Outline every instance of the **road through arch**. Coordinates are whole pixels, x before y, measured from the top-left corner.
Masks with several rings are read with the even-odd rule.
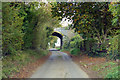
[[[54,36],[56,36],[60,38],[60,49],[62,49],[63,41],[63,34],[57,31],[55,31],[51,34]]]

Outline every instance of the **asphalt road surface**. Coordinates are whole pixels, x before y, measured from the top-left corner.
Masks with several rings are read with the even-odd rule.
[[[66,53],[58,51],[52,51],[52,54],[49,58],[42,66],[37,69],[31,77],[32,78],[89,78],[87,74],[76,64],[72,61],[72,60]]]

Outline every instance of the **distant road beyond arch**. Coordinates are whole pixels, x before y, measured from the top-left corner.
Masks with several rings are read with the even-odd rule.
[[[56,36],[60,38],[60,44],[61,42],[60,49],[62,49],[63,41],[63,34],[57,31],[55,31],[51,34],[54,36]]]

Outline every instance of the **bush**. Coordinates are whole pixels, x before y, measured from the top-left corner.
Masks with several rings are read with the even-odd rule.
[[[22,33],[23,21],[25,16],[22,16],[22,14],[20,14],[21,10],[22,10],[21,3],[16,3],[17,4],[14,3],[3,3],[2,6],[3,10],[2,8],[3,12],[2,10],[3,13],[2,18],[3,16],[2,20],[3,18],[2,23],[2,44],[3,48],[2,46],[2,51],[4,55],[12,53],[13,54],[15,54],[19,49],[20,51],[23,43],[24,43],[22,39],[24,35],[23,31]],[[25,15],[24,12],[23,10],[23,15]],[[15,7],[16,4],[18,5],[18,6]],[[9,6],[12,5],[13,5],[13,7]],[[19,5],[21,7],[18,7]]]
[[[80,48],[80,43],[82,40],[82,39],[79,34],[75,36],[71,39],[70,44],[70,48]]]
[[[71,41],[70,44],[70,48],[74,48],[77,47],[76,42],[75,41]]]
[[[97,41],[97,40],[90,38],[89,39],[81,41],[79,44],[80,46],[80,50],[82,50],[87,54],[92,56],[97,54],[97,50],[99,50],[97,43],[96,45]]]
[[[109,45],[108,46],[109,41],[107,39],[106,41],[102,43],[98,43],[98,41],[96,39],[90,38],[89,39],[81,41],[80,44],[81,45],[80,49],[83,50],[84,50],[84,52],[88,54],[90,56],[99,56],[103,57],[106,56],[107,52],[107,49]]]
[[[109,55],[108,58],[109,59],[114,59],[118,58],[119,54],[120,56],[119,49],[119,39],[118,39],[120,35],[116,35],[118,36],[114,36],[114,37],[110,39],[109,44],[111,46],[109,46],[107,54]]]
[[[108,73],[105,78],[112,78],[115,80],[119,80],[117,79],[120,78],[119,70],[118,70],[120,67],[120,66],[116,66],[118,67],[115,67],[110,70],[111,72]],[[110,79],[110,80],[111,80],[112,79]]]
[[[80,49],[76,48],[72,48],[74,49],[71,49],[70,53],[73,55],[79,55],[80,51]]]
[[[66,35],[63,40],[63,49],[69,49],[70,47],[70,42],[68,37]]]
[[[26,50],[21,52],[22,51],[18,51],[20,52],[15,55],[11,55],[7,56],[2,59],[2,78],[7,78],[13,75],[11,74],[13,73],[19,73],[20,70],[23,66],[29,64],[27,63],[31,63],[39,59],[43,54],[38,54],[35,50],[31,50],[30,49]]]

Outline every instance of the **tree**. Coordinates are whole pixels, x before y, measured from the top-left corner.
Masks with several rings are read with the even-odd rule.
[[[59,27],[60,26],[59,22],[57,18],[52,18],[51,9],[50,4],[46,4],[46,5],[41,3],[41,6],[37,11],[38,14],[37,15],[38,21],[34,32],[34,36],[33,47],[35,48],[39,48],[39,47],[44,50],[46,50],[48,48],[48,44],[50,41],[50,35],[51,35],[54,28],[55,27]],[[40,12],[42,13],[39,13]]]
[[[65,17],[73,21],[73,25],[72,28],[76,30],[75,31],[79,33],[79,34],[83,34],[84,38],[96,38],[99,42],[100,43],[106,42],[105,41],[108,36],[113,34],[113,32],[112,28],[114,28],[114,26],[112,26],[112,20],[113,16],[112,15],[110,10],[109,12],[109,4],[111,3],[105,2],[100,3],[98,2],[93,2],[89,3],[85,2],[71,2],[73,3],[69,2],[70,3],[64,2],[58,2],[56,6],[52,8],[53,15],[55,16],[59,16],[60,18],[61,19]]]
[[[2,8],[3,12],[3,21],[2,25],[3,31],[3,39],[2,37],[3,45],[3,53],[5,54],[12,53],[16,53],[16,51],[21,50],[21,49],[23,42],[22,37],[23,39],[24,33],[22,31],[22,27],[23,21],[25,16],[23,15],[26,15],[22,8],[23,3],[16,3],[12,2],[14,3],[4,3],[2,4],[3,8],[2,6],[3,10]]]
[[[112,29],[116,32],[114,33],[115,35],[120,34],[120,14],[119,16],[120,10],[120,2],[111,2],[111,4],[109,6],[109,11],[111,11],[113,16],[112,23],[112,24],[115,28]]]
[[[3,31],[3,53],[6,54],[11,54],[9,53],[15,54],[19,51],[27,49],[38,49],[47,50],[48,46],[48,42],[50,42],[51,41],[50,36],[51,35],[54,28],[55,27],[60,27],[59,21],[57,17],[53,18],[52,16],[51,9],[51,5],[49,4],[34,2],[28,2],[30,3],[22,2],[10,2],[6,3],[3,3],[2,7],[3,9],[3,27],[2,25]]]

